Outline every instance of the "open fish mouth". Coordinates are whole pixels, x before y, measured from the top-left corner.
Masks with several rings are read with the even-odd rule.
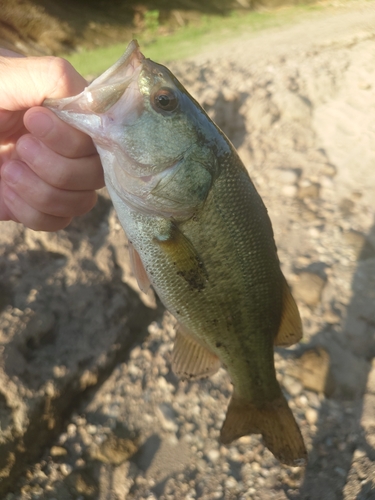
[[[118,118],[119,113],[124,116],[134,108],[134,99],[139,92],[136,88],[137,80],[145,58],[140,51],[137,41],[133,40],[123,55],[115,64],[96,79],[78,95],[61,99],[46,99],[42,104],[56,113],[61,119],[91,136],[95,136],[96,143],[104,148],[108,145],[107,132],[107,126]],[[116,105],[126,90],[130,90],[133,85],[132,92],[133,96],[129,96],[120,110],[116,109]]]

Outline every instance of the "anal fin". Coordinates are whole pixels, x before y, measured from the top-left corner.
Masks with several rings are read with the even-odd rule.
[[[221,365],[219,358],[200,343],[191,335],[181,330],[181,327],[176,333],[176,338],[172,353],[172,368],[175,374],[184,379],[197,379],[207,377],[217,372]]]
[[[279,330],[274,340],[274,345],[287,347],[297,343],[302,337],[303,333],[301,320],[297,306],[285,278],[283,279],[283,307],[281,321]]]
[[[151,284],[142,262],[140,257],[133,245],[129,241],[129,250],[130,264],[134,275],[137,281],[138,285],[142,292],[146,293],[149,291]]]
[[[244,435],[253,434],[262,434],[266,446],[280,462],[293,466],[299,466],[306,465],[307,461],[307,454],[305,446],[300,430],[288,405],[283,395],[272,401],[267,401],[261,404],[257,404],[240,399],[234,393],[230,402],[227,413],[221,432],[220,439],[223,444],[228,444]]]

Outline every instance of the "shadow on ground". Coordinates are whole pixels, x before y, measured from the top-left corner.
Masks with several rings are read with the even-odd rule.
[[[347,310],[346,319],[340,331],[322,331],[313,338],[313,346],[323,346],[330,356],[331,370],[336,370],[335,377],[339,383],[339,387],[333,387],[333,396],[323,400],[317,423],[317,429],[304,480],[298,498],[306,500],[322,500],[353,499],[362,500],[375,498],[375,448],[374,429],[375,425],[374,404],[375,383],[372,361],[375,356],[375,250],[371,243],[375,240],[375,224],[370,232],[359,256],[357,266],[352,283],[352,298]],[[349,377],[353,383],[346,387],[343,381]]]

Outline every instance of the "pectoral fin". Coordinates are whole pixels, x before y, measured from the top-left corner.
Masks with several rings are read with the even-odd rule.
[[[172,354],[172,368],[175,374],[184,379],[197,379],[210,376],[217,372],[221,365],[218,357],[212,353],[189,334],[183,332],[180,327],[176,334],[176,338]]]
[[[278,346],[290,346],[298,342],[302,337],[303,333],[301,320],[296,303],[291,293],[288,285],[285,279],[283,281],[283,308],[281,321],[279,330],[274,340],[274,344]]]
[[[142,262],[140,257],[138,253],[135,249],[133,245],[129,241],[129,250],[130,264],[134,275],[137,281],[139,287],[142,292],[146,293],[149,291],[151,284]]]
[[[204,289],[208,276],[203,263],[190,240],[186,237],[176,224],[171,223],[166,233],[153,239],[163,250],[168,255],[174,266],[177,274],[183,278],[187,282],[191,289],[200,290]]]

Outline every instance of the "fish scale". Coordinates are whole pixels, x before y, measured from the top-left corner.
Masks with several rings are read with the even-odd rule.
[[[213,374],[222,366],[229,372],[234,388],[220,436],[222,442],[227,444],[244,435],[254,433],[262,434],[265,444],[280,461],[292,465],[303,465],[306,460],[306,451],[300,431],[276,379],[274,363],[274,344],[287,346],[297,342],[303,334],[297,307],[280,268],[271,223],[264,205],[239,157],[230,142],[170,72],[164,67],[144,58],[134,40],[121,59],[79,95],[62,100],[47,100],[45,104],[64,120],[91,136],[101,157],[107,186],[120,221],[129,239],[132,267],[142,290],[152,285],[166,307],[178,320],[176,338],[172,354],[172,369],[183,378],[199,378]]]

